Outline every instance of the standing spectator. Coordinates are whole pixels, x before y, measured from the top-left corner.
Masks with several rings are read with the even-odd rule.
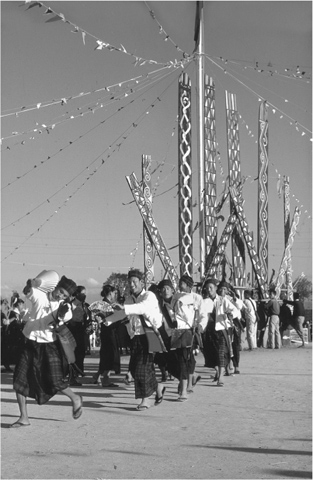
[[[120,354],[118,342],[116,325],[111,325],[107,326],[103,321],[106,317],[100,313],[96,315],[100,318],[101,325],[100,328],[100,358],[98,370],[94,377],[94,383],[100,384],[100,378],[102,374],[102,387],[118,387],[118,384],[115,384],[110,381],[110,374],[112,370],[116,374],[120,374]],[[116,287],[111,285],[104,285],[101,294],[104,302],[110,305],[116,303],[118,291]]]
[[[283,303],[280,307],[280,329],[281,339],[283,343],[283,335],[284,331],[288,329],[292,324],[292,315],[291,311],[286,302],[287,298],[286,294],[283,294],[282,297]]]
[[[281,348],[281,340],[279,328],[279,321],[280,307],[278,302],[276,299],[276,289],[269,289],[270,300],[265,304],[265,310],[269,318],[268,346],[268,348],[272,349],[276,348],[277,349]]]
[[[300,297],[298,292],[294,292],[293,297],[293,301],[285,300],[284,299],[284,304],[288,305],[288,304],[293,306],[292,325],[293,327],[296,331],[300,338],[302,342],[302,346],[301,344],[300,347],[305,347],[303,329],[303,325],[305,318],[305,310],[302,301],[300,301]]]
[[[257,307],[255,302],[252,298],[251,292],[248,290],[244,290],[244,304],[245,308],[244,311],[244,315],[246,322],[246,330],[248,346],[250,351],[251,351],[257,348],[257,326],[256,311]]]

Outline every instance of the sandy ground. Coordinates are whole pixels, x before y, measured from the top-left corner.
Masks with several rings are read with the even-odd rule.
[[[40,406],[29,400],[30,427],[15,429],[8,428],[18,417],[18,408],[12,388],[12,374],[2,374],[2,479],[164,479],[168,478],[185,479],[250,479],[311,478],[311,442],[312,344],[303,349],[294,344],[278,350],[243,351],[241,355],[240,375],[224,378],[225,387],[221,388],[212,383],[213,371],[203,367],[203,357],[198,355],[196,372],[203,377],[186,403],[177,403],[177,381],[168,381],[164,400],[161,405],[142,412],[135,411],[136,402],[133,386],[126,387],[122,382],[123,375],[113,377],[120,388],[106,389],[91,384],[91,375],[95,372],[98,361],[97,354],[86,358],[86,375],[82,380],[82,386],[74,389],[84,397],[84,411],[80,420],[74,421],[71,416],[71,407],[66,396],[57,395],[46,405]],[[122,374],[126,372],[128,357],[123,357]]]

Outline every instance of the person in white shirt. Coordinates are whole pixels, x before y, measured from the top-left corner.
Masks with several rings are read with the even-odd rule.
[[[196,363],[193,351],[193,344],[195,329],[206,320],[202,302],[202,297],[198,294],[191,291],[193,286],[193,278],[186,274],[179,279],[179,292],[174,294],[171,303],[177,325],[172,334],[171,348],[176,348],[180,364],[180,377],[179,396],[178,401],[187,401],[187,393],[192,393],[193,388],[202,377],[194,375]]]
[[[172,308],[172,299],[175,291],[172,282],[168,279],[163,279],[158,285],[158,289],[161,297],[160,306],[163,316],[163,326],[166,338],[164,338],[164,342],[167,349],[167,353],[161,353],[160,356],[164,357],[167,372],[172,376],[180,380],[180,366],[176,351],[177,350],[171,349],[171,339],[173,330],[177,327],[177,321],[176,323],[174,312]]]
[[[257,309],[256,302],[252,298],[251,292],[248,290],[244,290],[244,305],[245,307],[244,314],[246,322],[246,329],[248,346],[250,351],[257,348],[257,330],[256,307]]]
[[[229,365],[226,366],[226,376],[231,376],[234,374],[240,374],[239,368],[240,356],[240,352],[241,336],[242,326],[240,321],[241,317],[241,310],[244,306],[243,302],[235,292],[232,286],[224,281],[219,284],[218,288],[218,292],[221,297],[226,298],[232,303],[235,308],[233,314],[232,323],[233,325],[231,330],[232,331],[228,330],[228,335],[230,340],[232,351],[231,361]]]
[[[82,414],[82,397],[74,393],[68,386],[68,381],[64,380],[68,365],[64,353],[55,333],[55,328],[59,322],[64,323],[72,317],[71,305],[63,302],[74,293],[77,287],[75,282],[63,276],[53,291],[47,293],[39,289],[41,283],[40,279],[28,280],[23,292],[33,305],[23,331],[26,338],[25,345],[15,369],[13,379],[13,387],[16,393],[20,414],[18,421],[12,424],[10,428],[17,428],[30,425],[26,401],[27,397],[34,398],[39,405],[46,403],[57,393],[62,393],[69,397],[72,403],[72,417],[77,420]]]
[[[158,383],[156,378],[153,359],[153,353],[149,353],[148,341],[145,333],[144,326],[152,326],[156,329],[161,328],[163,319],[157,298],[153,292],[144,290],[143,275],[138,269],[133,269],[128,272],[128,279],[131,295],[126,300],[122,310],[125,313],[129,320],[127,328],[131,338],[131,348],[130,371],[134,379],[135,387],[135,398],[141,399],[140,404],[135,408],[140,411],[148,409],[151,405],[150,398],[153,393],[156,392],[154,405],[158,405],[162,402],[165,391],[165,387],[162,383]],[[121,318],[117,320],[113,315],[106,318],[106,324],[109,325],[121,320]]]
[[[218,371],[214,380],[217,381],[217,386],[222,387],[225,385],[221,380],[222,373],[225,373],[225,368],[230,362],[232,354],[232,348],[229,339],[229,334],[232,328],[232,319],[236,313],[236,308],[227,298],[223,298],[217,294],[217,280],[210,278],[204,284],[203,289],[207,292],[208,298],[206,305],[206,313],[210,316],[209,321],[211,324],[211,329],[215,331],[218,349],[218,356],[215,357],[218,362]]]

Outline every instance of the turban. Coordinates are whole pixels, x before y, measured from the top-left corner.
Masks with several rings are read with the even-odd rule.
[[[165,279],[161,281],[158,285],[158,289],[161,290],[163,287],[168,286],[174,290],[173,284],[172,284],[171,280],[167,279]]]
[[[185,283],[191,288],[192,288],[194,283],[192,277],[188,276],[190,275],[185,274],[181,276],[180,281],[180,282],[184,282]]]
[[[66,290],[69,294],[69,295],[73,295],[76,291],[77,287],[76,283],[72,280],[67,278],[66,276],[62,276],[56,287],[57,288],[62,288]]]
[[[143,273],[139,271],[141,270],[135,269],[131,269],[128,273],[128,279],[132,278],[130,277],[135,277],[139,279],[139,280],[143,280],[144,275],[143,274]]]

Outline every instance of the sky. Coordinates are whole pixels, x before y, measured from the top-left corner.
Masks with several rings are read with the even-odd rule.
[[[152,156],[153,216],[176,267],[178,260],[178,235],[177,165],[178,161],[178,77],[184,71],[190,76],[192,87],[192,145],[193,203],[198,203],[198,183],[196,107],[196,66],[193,60],[184,68],[162,68],[161,64],[182,59],[182,51],[191,54],[194,48],[195,2],[88,2],[80,1],[44,2],[41,7],[30,2],[1,2],[1,188],[1,296],[9,296],[13,289],[21,291],[27,279],[35,277],[40,271],[52,269],[86,286],[90,300],[98,297],[103,284],[112,272],[126,273],[130,267],[143,268],[142,221],[125,178],[133,172],[141,180],[141,158],[144,153]],[[240,123],[240,154],[242,175],[247,176],[243,192],[245,203],[244,207],[250,230],[257,236],[257,173],[258,157],[257,138],[259,97],[269,101],[269,268],[278,271],[284,247],[283,200],[277,193],[278,176],[288,175],[290,181],[291,216],[298,205],[302,212],[292,251],[293,279],[303,271],[311,280],[312,251],[311,238],[312,211],[311,124],[312,2],[291,1],[233,2],[204,2],[205,71],[215,81],[217,138],[220,159],[217,164],[217,197],[221,196],[227,174],[225,91],[236,94]],[[195,281],[199,279],[199,232],[195,231],[193,248]],[[164,272],[160,260],[155,260],[155,278],[160,281]],[[98,39],[123,50],[96,49]],[[223,207],[224,222],[219,222],[219,235],[229,216],[229,204]],[[193,224],[198,220],[198,205],[193,208]],[[46,11],[48,7],[70,23]],[[137,62],[135,57],[156,62]],[[304,75],[296,76],[297,66]]]

